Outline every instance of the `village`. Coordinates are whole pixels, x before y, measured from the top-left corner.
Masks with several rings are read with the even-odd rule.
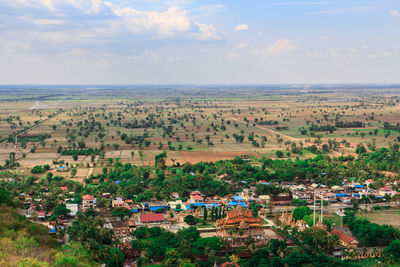
[[[282,229],[288,226],[302,231],[314,226],[325,230],[331,235],[336,235],[340,241],[334,250],[332,255],[343,259],[372,258],[380,255],[383,247],[361,247],[358,240],[351,233],[347,227],[333,223],[328,226],[324,224],[324,216],[335,216],[341,218],[345,216],[345,210],[351,207],[367,212],[378,212],[382,210],[399,210],[400,206],[397,192],[398,182],[386,184],[380,188],[374,188],[374,180],[368,179],[362,183],[354,182],[354,178],[343,180],[342,186],[327,186],[322,184],[310,183],[296,177],[295,182],[270,183],[263,180],[258,181],[258,185],[267,186],[278,186],[287,191],[276,195],[270,194],[257,194],[257,184],[251,185],[235,195],[229,194],[222,197],[217,195],[209,196],[204,195],[200,190],[192,191],[189,198],[183,198],[176,192],[171,193],[169,199],[137,202],[106,192],[96,195],[88,194],[81,196],[81,202],[77,204],[74,198],[76,192],[69,192],[68,187],[64,186],[57,189],[58,204],[64,204],[68,214],[54,216],[54,210],[47,213],[39,208],[50,194],[48,186],[41,187],[40,192],[22,193],[17,197],[27,209],[21,209],[21,214],[33,221],[46,225],[50,234],[56,235],[62,243],[68,242],[67,228],[72,224],[78,212],[98,212],[106,221],[105,227],[112,230],[126,253],[127,249],[133,263],[141,254],[131,247],[130,243],[135,237],[131,234],[139,227],[161,227],[176,234],[181,229],[195,226],[202,237],[221,237],[225,242],[224,251],[246,258],[252,255],[248,247],[261,248],[266,246],[269,240],[276,239],[285,241],[289,247],[296,245],[281,234]],[[308,207],[313,213],[312,222],[308,224],[304,219],[294,219],[293,214],[298,206]],[[215,178],[219,180],[230,180],[226,173]],[[8,181],[13,182],[13,178]]]

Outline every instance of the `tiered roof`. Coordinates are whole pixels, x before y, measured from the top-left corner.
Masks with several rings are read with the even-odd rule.
[[[227,217],[219,220],[217,222],[217,226],[220,227],[231,227],[246,228],[250,226],[253,227],[258,227],[262,225],[263,224],[263,220],[262,219],[257,217],[253,217],[253,216],[252,212],[246,209],[243,209],[239,206],[238,208],[234,210],[227,213]]]

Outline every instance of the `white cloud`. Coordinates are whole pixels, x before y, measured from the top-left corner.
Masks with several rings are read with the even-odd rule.
[[[218,40],[222,39],[215,26],[210,24],[204,24],[199,22],[191,16],[189,11],[183,9],[177,5],[173,5],[163,11],[145,10],[135,9],[129,6],[121,6],[106,0],[4,0],[1,6],[0,14],[7,14],[8,9],[17,14],[12,21],[5,25],[12,27],[12,24],[24,23],[24,29],[35,30],[43,33],[47,30],[43,26],[50,27],[53,35],[56,31],[60,34],[66,34],[70,32],[71,40],[76,41],[76,36],[86,31],[86,34],[109,39],[111,37],[120,36],[124,38],[137,35],[149,37],[174,38],[173,37],[198,39],[199,40],[214,39]]]
[[[228,58],[236,58],[240,56],[240,54],[235,52],[229,52],[225,54],[225,57]]]
[[[234,29],[236,31],[245,31],[249,29],[249,26],[246,24],[239,24],[241,25],[237,25]]]
[[[236,48],[241,49],[245,48],[249,45],[246,43],[239,43],[236,47]]]
[[[177,6],[171,6],[166,12],[148,11],[137,10],[129,7],[120,7],[108,2],[106,3],[111,9],[115,15],[123,20],[116,23],[114,23],[114,27],[120,27],[118,28],[128,27],[131,32],[138,34],[146,34],[154,32],[158,35],[165,37],[180,34],[187,34],[200,40],[211,39],[223,39],[217,32],[215,26],[208,24],[201,24],[189,16],[189,12]]]
[[[108,3],[114,14],[123,19],[123,23],[129,27],[133,32],[137,33],[141,33],[145,32],[149,30],[153,30],[157,31],[160,35],[167,35],[171,34],[175,32],[184,32],[192,29],[193,23],[187,15],[187,11],[181,10],[178,6],[174,6],[170,7],[167,11],[163,12],[149,11],[143,11],[137,10],[127,7],[122,8],[118,6],[115,6],[110,3]]]
[[[178,56],[173,57],[175,56],[169,56],[167,59],[168,62],[180,62],[181,60],[182,59]]]
[[[385,57],[390,57],[392,55],[390,51],[385,51],[383,55]]]
[[[400,16],[400,14],[398,10],[390,10],[391,17],[392,16]]]
[[[38,25],[48,25],[46,26],[53,25],[60,25],[64,23],[64,21],[63,20],[53,19],[34,19],[33,22]]]
[[[274,44],[267,48],[267,52],[270,54],[278,54],[282,53],[295,51],[298,49],[298,45],[291,43],[289,40],[285,39],[280,39],[282,40],[277,40]]]
[[[73,56],[82,56],[86,54],[86,51],[83,49],[73,49],[69,54]]]
[[[217,30],[215,26],[210,24],[202,24],[196,23],[196,24],[199,28],[199,34],[195,34],[196,37],[201,40],[213,39],[217,40],[221,40],[223,39],[222,36],[217,33]]]
[[[282,40],[277,40],[275,43],[268,47],[263,49],[254,49],[250,51],[253,54],[264,55],[262,56],[285,54],[283,53],[293,52],[298,50],[298,45],[296,44],[291,43],[289,40],[285,39],[280,39]]]

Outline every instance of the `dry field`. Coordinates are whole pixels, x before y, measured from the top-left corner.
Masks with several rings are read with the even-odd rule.
[[[53,165],[53,161],[63,161],[77,168],[79,180],[91,173],[96,174],[101,172],[101,167],[106,166],[109,158],[136,165],[154,165],[154,157],[163,151],[168,151],[167,164],[190,162],[191,163],[216,161],[246,155],[258,158],[264,157],[276,158],[276,150],[282,150],[284,158],[308,158],[317,156],[304,148],[315,145],[320,151],[324,143],[335,142],[340,143],[338,148],[327,153],[332,156],[353,155],[358,144],[362,143],[367,147],[386,147],[394,143],[400,135],[400,131],[383,129],[384,121],[395,125],[400,119],[400,106],[398,102],[398,91],[389,91],[378,96],[370,91],[366,92],[357,90],[351,91],[345,90],[341,92],[325,91],[300,94],[296,92],[276,92],[249,94],[241,92],[242,97],[237,97],[237,92],[231,96],[208,99],[204,97],[185,99],[166,98],[158,94],[152,99],[145,99],[130,95],[126,96],[111,97],[98,95],[82,96],[78,93],[72,94],[76,99],[32,101],[17,101],[9,102],[0,100],[0,141],[0,165],[4,164],[12,152],[16,152],[17,161],[20,165],[18,172],[26,175],[34,165],[50,164],[53,172],[58,165]],[[103,146],[104,155],[98,155],[92,160],[90,156],[82,155],[75,160],[72,156],[64,156],[57,152],[58,148],[67,149],[77,149],[78,142],[84,142],[86,148],[98,149]],[[309,128],[312,124],[319,125],[334,125],[337,120],[345,122],[360,121],[366,125],[362,128],[338,128],[331,133],[324,131],[310,132]],[[129,144],[122,140],[122,135],[140,139],[143,135],[145,142],[140,144],[137,139]],[[46,134],[51,136],[41,142],[30,138]],[[13,134],[18,131],[19,140],[17,148],[14,144]],[[277,125],[260,124],[260,121],[276,121]],[[242,142],[235,140],[234,136],[243,136]],[[301,134],[301,129],[307,129],[307,135]],[[300,152],[293,152],[294,144]],[[5,140],[10,135],[13,142]],[[99,138],[101,132],[105,137]]]

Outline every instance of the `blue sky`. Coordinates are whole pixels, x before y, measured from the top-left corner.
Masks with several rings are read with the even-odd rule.
[[[195,0],[160,1],[155,0],[0,0],[0,84],[27,83],[46,84],[199,84],[330,83],[400,83],[400,1],[372,0],[328,0],[324,1],[308,0],[229,0],[223,1]]]

